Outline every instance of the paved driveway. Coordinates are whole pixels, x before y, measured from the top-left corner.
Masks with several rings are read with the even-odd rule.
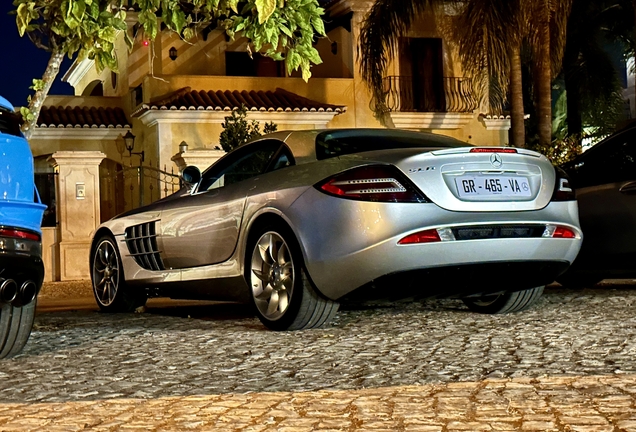
[[[636,430],[636,286],[625,284],[578,291],[549,288],[537,306],[527,312],[491,317],[469,312],[460,301],[448,300],[348,308],[340,312],[332,325],[324,329],[289,333],[267,332],[243,305],[149,306],[145,314],[107,315],[97,312],[91,302],[78,301],[75,311],[55,311],[44,296],[31,340],[20,357],[0,363],[0,430],[69,430],[86,427],[102,430],[115,430],[136,425],[142,430],[182,430],[187,427],[204,430],[328,430],[609,430]]]

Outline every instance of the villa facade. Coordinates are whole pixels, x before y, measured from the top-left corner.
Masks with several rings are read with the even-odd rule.
[[[443,38],[432,16],[424,16],[402,40],[385,80],[389,112],[377,119],[370,107],[370,93],[361,78],[356,54],[361,24],[372,2],[353,0],[336,0],[328,3],[326,24],[327,36],[315,43],[324,63],[312,67],[312,78],[305,83],[298,73],[287,74],[283,64],[256,54],[249,56],[245,39],[231,40],[218,28],[203,32],[189,42],[165,30],[153,41],[146,39],[137,21],[134,9],[127,12],[128,29],[135,45],[129,52],[121,33],[116,50],[120,73],[104,70],[98,74],[91,60],[76,61],[63,77],[74,89],[75,96],[48,96],[31,140],[41,192],[51,203],[43,239],[48,280],[84,279],[89,277],[88,257],[91,233],[99,224],[122,211],[156,200],[178,189],[178,171],[188,165],[198,165],[202,170],[224,154],[218,147],[222,124],[232,110],[245,104],[249,118],[263,123],[273,121],[280,130],[363,127],[380,128],[386,127],[431,131],[481,145],[507,145],[510,119],[489,116],[487,107],[479,106],[473,95],[470,80],[464,76],[456,55]]]

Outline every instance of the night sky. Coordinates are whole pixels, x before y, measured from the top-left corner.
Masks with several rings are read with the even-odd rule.
[[[25,106],[27,102],[27,96],[33,92],[29,88],[32,84],[32,78],[41,78],[49,59],[49,53],[35,47],[27,37],[20,38],[17,29],[14,15],[8,15],[9,11],[13,10],[12,1],[8,0],[0,0],[0,38],[2,42],[0,52],[0,94],[16,106]],[[66,58],[52,88],[50,94],[73,94],[73,88],[66,83],[61,82],[61,78],[71,65],[71,61]]]

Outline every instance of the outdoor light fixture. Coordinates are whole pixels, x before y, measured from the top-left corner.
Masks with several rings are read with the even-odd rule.
[[[176,60],[177,56],[178,55],[177,50],[175,47],[171,47],[169,50],[169,56],[172,61]]]
[[[184,153],[186,152],[188,148],[188,144],[184,141],[182,141],[179,145],[179,151],[180,153]]]
[[[132,134],[130,130],[123,136],[123,138],[125,145],[125,146],[129,153],[130,158],[133,154],[141,156],[140,157],[140,162],[144,162],[144,151],[138,152],[133,152],[135,140],[136,136]]]

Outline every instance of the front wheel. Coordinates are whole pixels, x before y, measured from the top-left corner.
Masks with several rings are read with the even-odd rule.
[[[527,309],[536,303],[543,293],[544,286],[513,292],[508,292],[500,294],[488,295],[476,298],[462,298],[463,301],[469,309],[475,312],[487,314],[501,314],[521,311]]]
[[[267,327],[273,330],[295,330],[317,328],[329,322],[337,312],[339,304],[320,295],[313,286],[304,269],[301,253],[292,233],[280,228],[270,227],[260,231],[251,244],[251,254],[248,254],[246,262],[246,279],[250,286],[252,303],[261,322]]]
[[[91,258],[91,277],[94,296],[98,305],[103,312],[131,312],[141,306],[145,305],[147,298],[144,292],[132,289],[125,281],[122,263],[115,241],[111,236],[104,236],[97,242]]]

